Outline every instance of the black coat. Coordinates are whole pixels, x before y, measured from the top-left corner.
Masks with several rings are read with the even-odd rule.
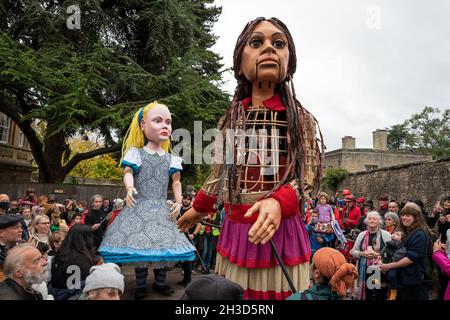
[[[35,290],[31,288],[25,289],[20,285],[12,279],[8,278],[0,284],[0,300],[43,300],[42,294]]]
[[[406,256],[407,252],[406,248],[403,245],[403,241],[398,241],[392,240],[387,242],[386,241],[386,245],[380,253],[382,260],[383,263],[388,263],[395,262],[400,260]]]
[[[74,253],[70,261],[62,261],[58,256],[52,259],[51,272],[52,275],[51,282],[52,287],[58,289],[67,289],[67,282],[68,278],[74,275],[73,267],[76,266],[79,268],[80,281],[83,283],[89,274],[90,269],[94,264],[89,258],[84,255],[80,253]]]
[[[421,229],[414,231],[408,235],[404,241],[404,245],[407,250],[406,258],[407,257],[414,263],[405,267],[397,269],[398,271],[400,282],[403,285],[407,285],[411,286],[416,285],[421,285],[426,271],[426,267],[425,265],[428,252],[428,238],[425,232]]]
[[[440,235],[440,239],[442,243],[446,243],[447,239],[447,231],[450,227],[450,222],[446,221],[443,223],[442,223],[438,220],[436,224],[437,233]]]
[[[91,226],[103,222],[100,227],[96,230],[94,232],[94,243],[97,249],[100,245],[102,241],[107,225],[107,221],[103,221],[105,217],[106,219],[107,213],[103,212],[102,209],[98,210],[95,210],[91,209],[87,214],[85,218],[85,224]]]

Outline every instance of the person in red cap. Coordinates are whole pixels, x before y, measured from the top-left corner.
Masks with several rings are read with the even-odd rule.
[[[351,231],[350,230],[355,228],[357,223],[361,216],[361,212],[359,208],[355,205],[356,200],[354,196],[352,195],[346,195],[344,199],[345,203],[345,206],[343,210],[343,226],[346,231],[347,232]]]
[[[367,215],[366,214],[365,207],[365,198],[363,197],[359,197],[356,201],[356,206],[360,209],[362,217],[363,216]]]
[[[344,189],[342,193],[343,198],[344,197],[348,195],[351,195],[351,193],[348,189]]]
[[[378,212],[384,220],[384,215],[387,211],[388,213],[388,206],[389,198],[387,194],[383,194],[378,197]]]
[[[361,197],[356,200],[356,206],[360,209],[361,215],[355,228],[361,231],[367,230],[366,229],[366,225],[364,219],[365,221],[367,210],[366,212],[365,203],[365,198],[363,197]]]

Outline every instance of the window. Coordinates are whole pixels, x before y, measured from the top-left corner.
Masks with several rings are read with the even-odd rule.
[[[3,143],[8,143],[9,141],[10,123],[10,119],[4,114],[0,112],[0,142]]]
[[[20,130],[19,131],[19,137],[18,146],[20,147],[24,147],[25,143],[25,137],[24,133]]]

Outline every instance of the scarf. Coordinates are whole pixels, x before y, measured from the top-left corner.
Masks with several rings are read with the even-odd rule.
[[[43,234],[33,233],[32,237],[36,240],[38,241],[46,244],[49,245],[49,235],[47,234]]]
[[[366,296],[365,297],[366,275],[367,267],[375,264],[375,259],[364,257],[360,257],[358,262],[359,284],[358,284],[360,289],[359,296],[359,300],[365,300]],[[381,231],[379,228],[376,235],[375,243],[372,248],[374,251],[379,253],[381,248]],[[369,230],[367,230],[364,235],[364,237],[361,246],[360,251],[366,251],[369,245],[370,234]]]

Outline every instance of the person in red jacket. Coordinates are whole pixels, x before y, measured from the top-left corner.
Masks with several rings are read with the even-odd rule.
[[[356,201],[354,196],[352,195],[349,195],[345,196],[344,200],[346,204],[343,210],[343,225],[346,231],[355,228],[356,225],[361,215],[361,212],[359,208],[355,205]]]

